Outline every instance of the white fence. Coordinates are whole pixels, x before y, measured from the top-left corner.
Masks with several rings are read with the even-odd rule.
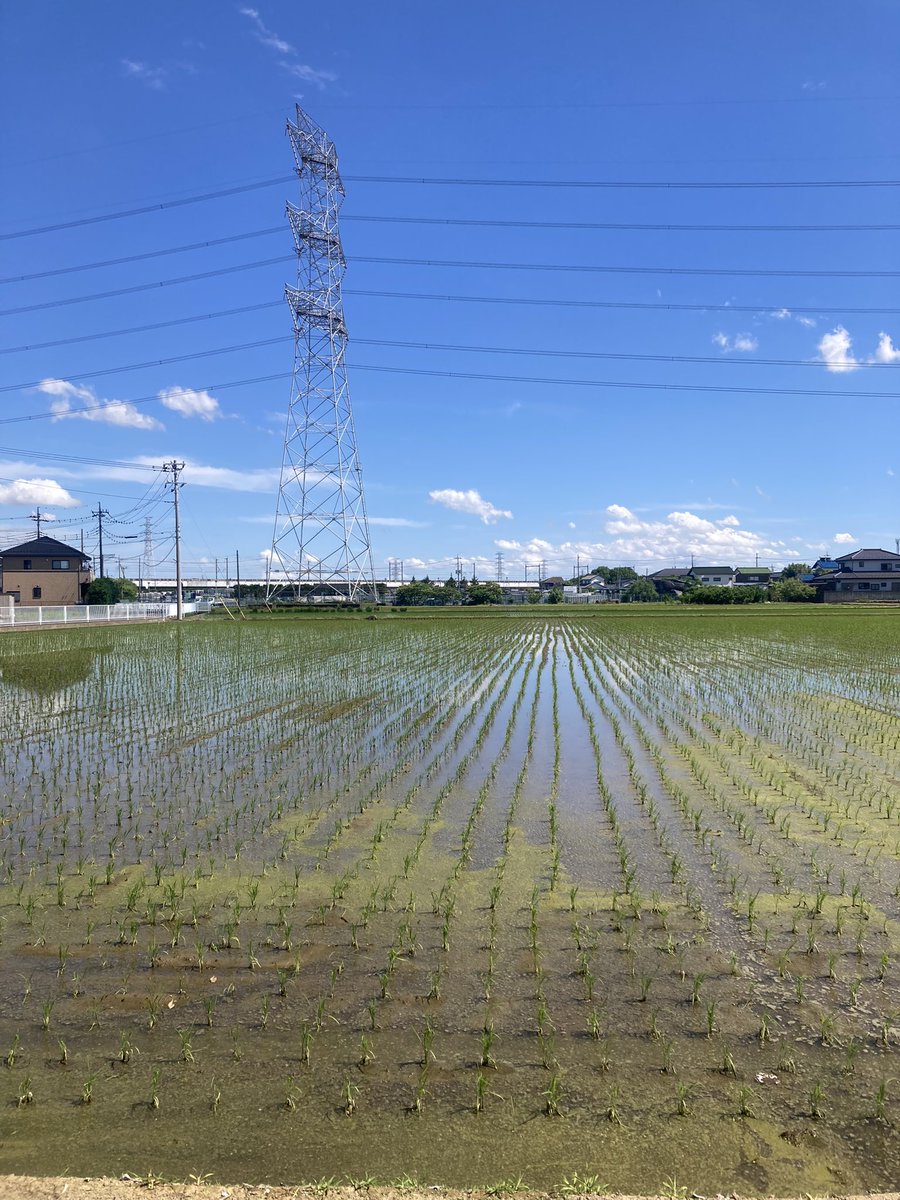
[[[71,624],[92,624],[108,622],[172,619],[178,614],[175,602],[162,602],[140,603],[135,602],[110,605],[13,606],[0,603],[0,628],[19,627],[35,627],[44,625]],[[188,614],[210,611],[210,602],[184,602],[183,613]]]

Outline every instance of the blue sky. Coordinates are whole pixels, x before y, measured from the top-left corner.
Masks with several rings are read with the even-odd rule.
[[[287,181],[180,205],[171,202],[289,176],[293,165],[284,122],[298,101],[334,138],[347,184],[343,226],[349,375],[377,570],[401,558],[407,573],[446,575],[456,554],[490,577],[499,548],[510,578],[541,561],[568,574],[575,563],[628,563],[642,570],[689,560],[777,563],[866,544],[891,547],[900,530],[897,489],[900,319],[898,186],[638,187],[642,184],[898,181],[898,5],[891,0],[725,5],[717,1],[539,5],[523,0],[328,5],[158,0],[157,4],[39,2],[2,7],[2,235],[62,224],[52,231],[3,238],[0,439],[0,543],[27,537],[35,503],[56,517],[55,535],[95,548],[94,506],[110,510],[107,549],[135,575],[148,514],[159,560],[171,551],[171,506],[160,499],[154,464],[184,458],[184,555],[191,575],[240,552],[246,575],[261,571],[271,532],[292,357],[291,321],[282,288],[292,280],[291,239],[283,208],[297,190]],[[157,204],[165,207],[112,221],[92,218]],[[384,182],[384,177],[515,182]],[[152,253],[128,264],[63,269]]]

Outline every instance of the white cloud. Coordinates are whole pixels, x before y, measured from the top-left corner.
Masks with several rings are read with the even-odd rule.
[[[495,523],[499,518],[512,519],[513,515],[511,511],[499,509],[485,499],[474,489],[464,491],[452,489],[440,489],[429,492],[430,500],[452,510],[478,516],[484,524]]]
[[[577,527],[575,522],[571,521],[568,522],[568,527],[573,530]]]
[[[122,59],[122,65],[127,75],[142,82],[154,90],[163,90],[168,72],[164,67],[151,67],[144,63],[128,59]]]
[[[337,75],[330,71],[322,69],[317,69],[303,63],[297,62],[281,61],[279,65],[295,77],[322,89],[328,84],[337,81]]]
[[[31,479],[17,479],[7,484],[0,483],[0,504],[30,506],[48,504],[64,508],[78,507],[82,504],[68,493],[57,481],[49,479],[33,478]],[[54,520],[52,516],[46,515],[41,519]]]
[[[872,361],[887,364],[900,362],[900,347],[895,346],[890,335],[882,331],[879,335],[879,341]]]
[[[720,331],[712,336],[712,342],[721,348],[724,353],[738,352],[743,353],[748,353],[758,349],[758,340],[754,335],[748,332],[739,332],[732,339]]]
[[[835,534],[833,540],[837,544],[851,544],[855,543],[857,539],[852,534],[845,532]]]
[[[100,400],[90,387],[80,387],[61,379],[47,378],[38,385],[37,390],[45,394],[57,397],[50,405],[54,420],[77,419],[99,422],[115,426],[147,430],[159,430],[165,428],[160,422],[148,414],[140,411],[130,402]],[[80,408],[72,408],[72,399],[82,402]]]
[[[794,561],[797,556],[797,538],[775,539],[766,534],[741,527],[736,517],[728,515],[718,520],[709,520],[689,510],[672,511],[660,519],[643,519],[620,503],[607,506],[603,531],[606,536],[598,540],[568,540],[556,545],[538,537],[521,541],[494,541],[497,548],[515,554],[515,559],[531,566],[545,560],[551,573],[570,574],[577,557],[591,564],[632,565],[641,570],[665,566],[689,564],[692,554],[697,563],[740,565],[756,561],[766,565]]]
[[[185,463],[183,482],[191,486],[208,487],[238,492],[276,493],[281,473],[279,467],[238,469],[205,465],[180,456]],[[132,465],[87,467],[79,472],[78,478],[97,478],[146,482],[149,474],[140,468],[149,466],[159,468],[161,459],[143,455],[128,460]]]
[[[249,6],[239,8],[239,13],[248,18],[253,27],[253,35],[260,44],[286,57],[279,60],[279,66],[296,78],[322,89],[337,80],[337,75],[330,71],[313,67],[296,59],[296,51],[293,45],[265,25],[257,9]]]
[[[793,313],[787,308],[783,307],[772,312],[771,316],[776,319],[781,320],[789,319]]]
[[[821,361],[826,365],[826,369],[831,372],[844,372],[853,370],[858,366],[858,362],[852,353],[852,340],[847,330],[839,324],[834,330],[823,335],[818,346]]]
[[[803,326],[807,328],[814,328],[816,325],[816,320],[808,316],[802,315],[797,317],[797,321]]]
[[[278,35],[266,27],[257,9],[250,7],[243,7],[239,9],[241,15],[246,16],[254,26],[254,35],[260,43],[283,54],[289,54],[294,52],[293,47]]]
[[[192,389],[175,386],[159,391],[159,398],[164,406],[184,417],[197,417],[206,422],[211,422],[222,415],[218,401],[206,391],[196,391]]]

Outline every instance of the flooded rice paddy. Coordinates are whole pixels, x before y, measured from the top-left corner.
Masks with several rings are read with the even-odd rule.
[[[548,613],[273,620],[15,634],[0,642],[0,1171],[197,1176],[273,1183],[346,1177],[459,1185],[556,1186],[576,1176],[595,1190],[778,1193],[888,1187],[900,1180],[900,704],[899,617],[892,613]]]

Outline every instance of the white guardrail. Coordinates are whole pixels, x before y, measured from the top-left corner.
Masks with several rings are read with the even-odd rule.
[[[141,603],[135,602],[110,605],[76,605],[10,606],[0,603],[0,627],[36,627],[44,625],[71,624],[91,624],[107,622],[155,620],[177,617],[177,605],[173,602],[155,602]],[[210,602],[184,602],[183,611],[185,615],[210,611]]]

